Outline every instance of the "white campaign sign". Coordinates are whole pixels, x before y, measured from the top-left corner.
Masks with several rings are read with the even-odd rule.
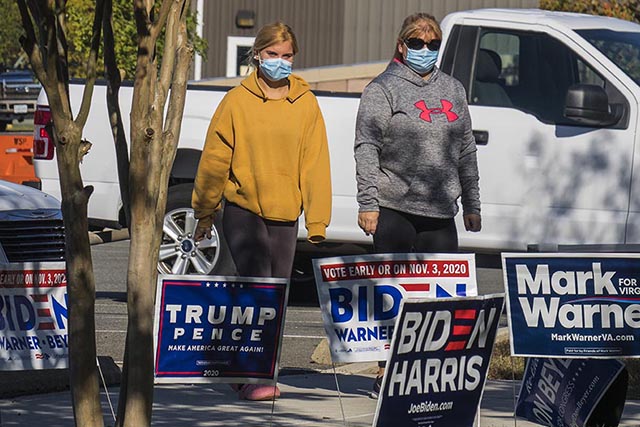
[[[68,325],[66,269],[64,262],[44,262],[42,263],[16,263],[0,264],[0,370],[19,370],[68,368]]]
[[[337,363],[386,360],[402,298],[443,298],[457,296],[477,296],[475,259],[473,254],[382,254],[327,258],[314,260],[314,274],[326,333],[328,338],[332,360]]]

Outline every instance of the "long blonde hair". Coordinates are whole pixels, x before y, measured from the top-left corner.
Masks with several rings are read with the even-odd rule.
[[[295,35],[289,26],[281,22],[275,22],[275,23],[264,25],[258,32],[255,38],[253,46],[251,50],[250,64],[257,68],[259,62],[256,58],[260,51],[274,44],[287,41],[291,42],[294,55],[298,53],[298,45]]]
[[[427,13],[419,12],[408,16],[404,20],[400,31],[398,35],[397,43],[401,43],[408,38],[419,35],[423,33],[429,33],[439,39],[442,39],[442,31],[435,17]],[[394,53],[393,58],[401,60],[403,59],[396,45],[394,48]]]

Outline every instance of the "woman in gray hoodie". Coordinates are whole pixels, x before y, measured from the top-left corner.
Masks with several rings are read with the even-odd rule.
[[[358,224],[367,235],[373,235],[374,249],[376,253],[439,252],[457,252],[458,238],[454,218],[458,211],[457,199],[461,198],[465,228],[469,231],[480,232],[481,224],[476,146],[472,131],[465,90],[459,81],[435,67],[442,34],[439,24],[433,16],[425,13],[416,13],[405,18],[399,35],[393,59],[384,71],[363,90],[356,123],[355,154],[359,209]],[[378,393],[384,369],[383,361],[374,386],[374,393]]]

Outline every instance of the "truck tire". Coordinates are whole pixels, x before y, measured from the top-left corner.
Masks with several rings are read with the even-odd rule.
[[[193,237],[197,224],[191,204],[191,197],[193,189],[193,183],[171,186],[168,191],[166,212],[163,225],[163,233],[158,266],[158,271],[163,274],[209,274],[232,275],[236,272],[225,241],[221,231],[221,215],[217,216],[211,230],[212,238],[194,242]]]

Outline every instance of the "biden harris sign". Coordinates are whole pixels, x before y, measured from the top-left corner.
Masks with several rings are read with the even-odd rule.
[[[487,296],[429,300],[404,300],[398,320],[378,402],[376,414],[373,425],[377,427],[411,426],[420,427],[472,427],[484,386],[498,324],[504,302],[504,295],[487,295]]]

